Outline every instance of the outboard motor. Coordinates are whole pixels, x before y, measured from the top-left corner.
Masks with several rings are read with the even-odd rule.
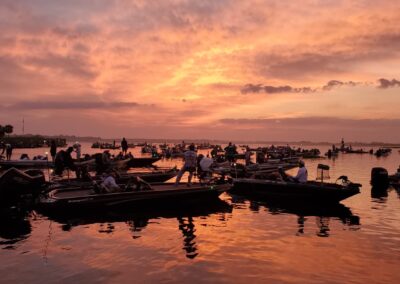
[[[387,189],[389,186],[389,178],[388,171],[384,168],[380,167],[376,167],[371,169],[371,184],[374,189]]]

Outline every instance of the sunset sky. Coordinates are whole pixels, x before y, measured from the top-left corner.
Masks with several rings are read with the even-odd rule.
[[[100,0],[87,1],[69,0],[0,0],[0,124],[13,124],[18,135],[22,132],[22,119],[25,118],[25,132],[43,134],[61,134],[110,137],[199,139],[313,141],[339,141],[342,137],[350,141],[368,141],[400,142],[400,3],[396,1],[363,1],[317,0],[294,1],[252,0],[172,0],[168,1]]]

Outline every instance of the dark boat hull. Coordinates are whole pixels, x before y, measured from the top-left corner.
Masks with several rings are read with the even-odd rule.
[[[172,170],[161,172],[145,172],[129,173],[123,174],[116,178],[116,183],[123,184],[129,182],[129,180],[135,177],[139,177],[143,180],[148,183],[161,183],[169,180],[177,175],[177,170],[173,169]],[[92,181],[88,181],[77,179],[64,179],[54,182],[51,186],[51,190],[58,188],[65,188],[73,186],[74,187],[84,187],[91,186],[93,182]],[[101,176],[97,176],[92,179],[96,181],[101,181]]]
[[[11,160],[9,161],[0,161],[0,167],[3,169],[17,168],[20,169],[39,169],[54,168],[54,164],[52,161],[46,160]],[[90,167],[94,167],[95,163],[95,159],[89,159],[91,160],[86,160],[76,161],[75,159],[74,163],[76,167],[81,167],[86,166],[90,168]]]
[[[47,168],[54,167],[54,163],[52,161],[44,160],[12,160],[8,161],[0,161],[0,166],[2,169],[17,168]]]
[[[207,206],[204,206],[204,200],[198,200],[197,204],[193,203],[186,203],[176,207],[176,203],[163,203],[156,206],[134,206],[122,208],[116,207],[105,210],[102,207],[97,210],[74,210],[45,212],[39,210],[40,213],[44,213],[49,218],[62,224],[67,224],[73,226],[100,223],[125,222],[132,220],[137,221],[141,220],[145,221],[156,218],[175,218],[185,216],[189,216],[193,217],[200,216],[205,216],[217,213],[228,213],[232,212],[232,206],[219,198],[207,199]]]
[[[152,184],[153,190],[132,191],[128,192],[111,193],[95,194],[89,193],[90,188],[83,190],[79,188],[60,189],[49,192],[47,196],[40,199],[40,207],[45,210],[70,210],[95,208],[95,209],[112,207],[131,206],[145,206],[156,203],[161,204],[165,203],[196,202],[218,197],[222,193],[228,190],[231,186],[227,184],[207,186],[197,186],[187,187],[184,183],[175,188],[173,184]]]
[[[336,203],[361,192],[357,186],[348,186],[346,187],[333,184],[322,184],[315,182],[309,182],[306,184],[286,182],[284,181],[276,181],[252,179],[234,179],[234,186],[230,191],[230,192],[242,195],[247,195],[256,197],[267,198],[274,200],[282,200],[295,202],[324,203]]]
[[[161,159],[160,157],[143,157],[139,158],[133,158],[128,162],[127,166],[131,168],[140,167],[146,167],[150,166]]]
[[[29,195],[35,195],[39,194],[43,187],[45,183],[45,178],[42,172],[37,170],[23,171],[13,168],[11,168],[3,173],[0,177],[0,201],[3,202],[7,201],[7,200]]]

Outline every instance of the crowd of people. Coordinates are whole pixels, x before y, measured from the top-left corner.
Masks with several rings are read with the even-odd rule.
[[[110,150],[106,150],[101,153],[94,154],[93,156],[86,155],[82,158],[82,147],[80,143],[76,142],[70,147],[57,151],[57,145],[55,140],[50,142],[50,153],[54,166],[54,175],[62,175],[66,169],[76,172],[76,177],[88,177],[88,169],[83,166],[77,166],[74,161],[82,161],[90,159],[95,159],[95,170],[97,175],[103,175],[103,180],[102,185],[105,192],[114,192],[118,186],[115,180],[111,165],[113,160],[120,160],[134,157],[128,150],[129,148],[127,140],[124,137],[121,142],[121,152],[114,157],[110,155]],[[193,177],[196,173],[200,181],[212,177],[212,168],[218,165],[219,160],[222,149],[216,146],[211,150],[211,156],[197,153],[195,145],[192,142],[188,147],[184,146],[183,161],[183,165],[178,173],[175,182],[175,186],[179,185],[183,175],[188,172],[187,186],[191,186]],[[293,177],[287,175],[284,171],[280,171],[279,175],[285,180],[302,183],[307,182],[308,178],[308,173],[303,160],[300,160],[298,174]],[[225,162],[230,166],[236,165],[237,149],[236,145],[230,142],[224,149],[223,157]],[[251,157],[253,153],[250,148],[246,145],[244,157],[246,167],[253,164]],[[12,146],[8,144],[3,144],[1,154],[6,153],[6,159],[10,161],[12,153]],[[256,157],[256,163],[261,163],[265,162],[265,156],[260,156],[260,151],[258,151]],[[29,159],[29,157],[24,153],[21,159]],[[75,152],[75,160],[71,155]],[[47,157],[40,157],[46,160]]]

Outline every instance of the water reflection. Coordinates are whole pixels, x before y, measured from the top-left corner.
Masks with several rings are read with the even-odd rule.
[[[195,258],[198,254],[197,251],[196,242],[194,242],[195,237],[197,236],[193,233],[197,230],[195,230],[195,226],[193,221],[193,217],[188,217],[186,221],[183,217],[178,217],[177,219],[179,223],[179,230],[182,232],[184,239],[183,238],[184,244],[183,248],[186,252],[186,257],[191,259]]]
[[[356,230],[360,224],[360,220],[359,216],[354,215],[349,208],[340,203],[334,204],[325,204],[321,205],[313,204],[298,204],[292,203],[271,201],[266,199],[262,200],[258,199],[254,200],[234,195],[232,195],[232,202],[239,204],[244,204],[247,200],[249,204],[248,208],[255,213],[265,208],[269,213],[274,215],[279,214],[292,214],[297,215],[297,230],[296,235],[300,236],[304,234],[305,223],[309,218],[307,217],[315,217],[316,225],[318,229],[316,235],[320,237],[329,237],[330,233],[330,223],[331,219],[339,219],[344,225],[352,227],[352,229]],[[234,207],[243,209],[243,206],[236,206]]]
[[[375,199],[379,199],[382,202],[386,202],[388,195],[388,188],[386,187],[372,187],[371,190],[371,198]]]
[[[394,185],[392,185],[392,187],[397,193],[399,199],[400,197],[400,185],[398,184]]]
[[[128,227],[133,239],[141,238],[141,231],[149,225],[152,219],[168,218],[177,220],[177,226],[183,237],[183,246],[182,248],[185,252],[187,258],[192,259],[199,255],[199,250],[195,241],[196,236],[195,233],[196,231],[194,217],[201,217],[202,221],[212,214],[219,214],[224,215],[232,212],[232,206],[226,202],[218,199],[208,201],[206,205],[204,204],[197,206],[192,205],[176,207],[168,207],[163,206],[156,208],[144,208],[117,210],[110,210],[102,212],[70,212],[62,214],[51,214],[47,215],[51,222],[55,221],[60,224],[63,231],[71,231],[74,227],[95,224],[99,225],[98,233],[103,234],[107,234],[114,233],[119,227],[114,225],[117,222],[124,222]],[[218,219],[222,222],[226,221],[226,217],[222,216]]]
[[[30,236],[32,229],[29,219],[30,211],[16,208],[1,208],[0,211],[1,218],[0,219],[0,247],[4,249],[15,249],[17,244],[18,243],[26,239]]]

